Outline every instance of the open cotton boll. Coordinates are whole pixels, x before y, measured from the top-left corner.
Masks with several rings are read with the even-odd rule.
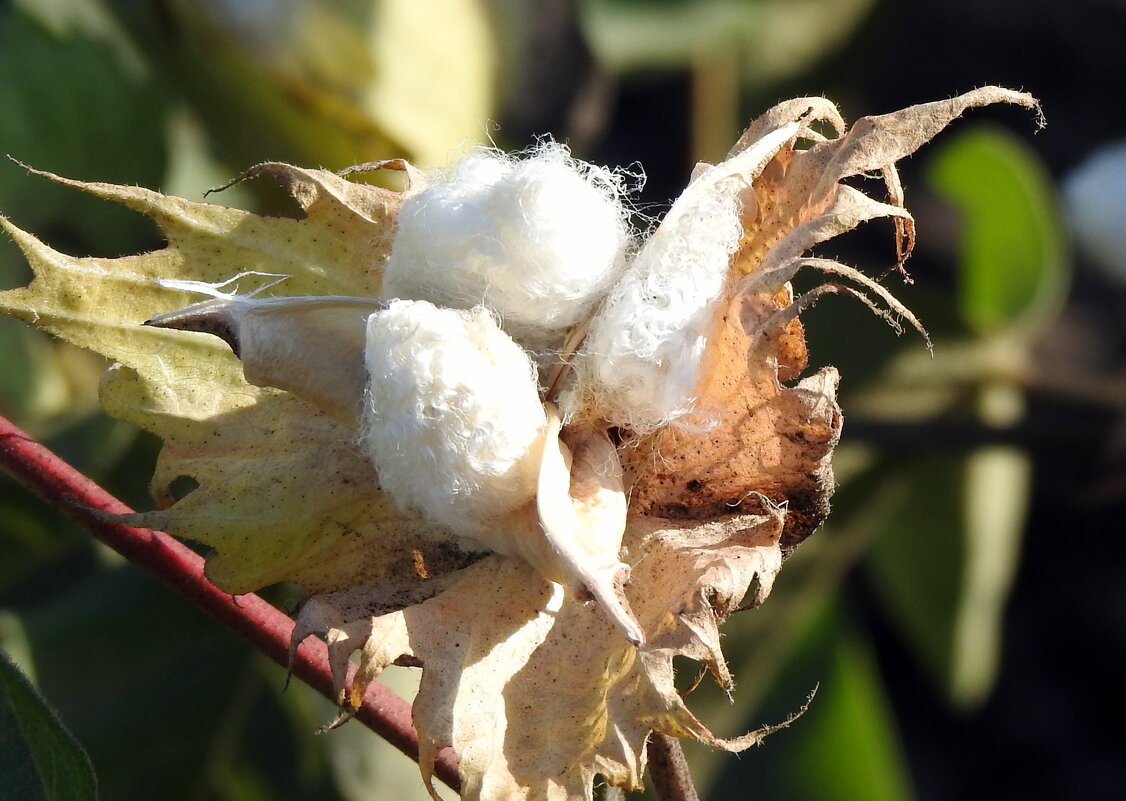
[[[490,312],[481,307],[465,311],[438,308],[426,301],[397,301],[368,317],[365,357],[369,383],[360,440],[379,475],[381,487],[404,509],[416,511],[456,533],[471,537],[486,524],[535,498],[546,416],[538,394],[535,372],[526,352],[498,327]]]
[[[712,301],[720,296],[726,283],[729,257],[738,244],[741,230],[734,192],[715,193],[670,226],[662,226],[637,257],[628,276],[613,291],[603,312],[596,318],[575,362],[579,390],[594,395],[593,401],[606,421],[641,433],[690,411],[697,364],[704,355]],[[568,391],[562,400],[569,413],[581,399]]]
[[[420,192],[407,198],[398,216],[397,231],[383,277],[382,297],[427,300],[444,307],[466,308],[481,304],[497,312],[507,330],[531,348],[553,343],[564,330],[587,316],[620,272],[630,235],[617,176],[607,170],[572,159],[566,147],[548,140],[522,160],[489,150],[475,150]]]
[[[724,163],[704,170],[687,188],[633,260],[595,318],[574,362],[574,378],[560,396],[560,404],[568,418],[592,413],[611,423],[643,434],[693,411],[693,393],[714,321],[716,305],[725,294],[731,260],[743,236],[739,195],[781,147],[798,132],[798,123],[789,123],[776,129]]]

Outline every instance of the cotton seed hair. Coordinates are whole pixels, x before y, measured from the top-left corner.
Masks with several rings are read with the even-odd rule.
[[[612,171],[572,159],[566,146],[546,140],[522,160],[490,149],[476,149],[403,203],[390,258],[385,267],[381,293],[384,298],[427,300],[441,307],[467,309],[481,304],[498,314],[506,331],[534,351],[556,347],[567,328],[585,319],[621,272],[631,235],[619,180]]]
[[[800,127],[796,122],[781,126],[721,165],[704,167],[687,187],[626,270],[591,323],[590,330],[574,362],[575,378],[559,399],[567,418],[593,416],[641,434],[692,413],[695,389],[717,303],[726,293],[731,258],[738,248],[742,234],[740,193]]]
[[[421,513],[459,535],[476,538],[489,524],[535,497],[546,416],[539,395],[535,370],[525,351],[500,329],[489,311],[480,306],[466,311],[439,308],[426,301],[397,300],[368,318],[365,363],[370,379],[360,439],[377,470],[382,488],[404,509]]]
[[[548,340],[557,347],[570,326],[590,320],[590,328],[560,399],[565,419],[591,418],[644,433],[691,412],[695,384],[715,304],[724,294],[731,254],[737,249],[741,232],[739,191],[798,129],[795,122],[779,128],[727,163],[702,170],[623,273],[629,234],[623,202],[608,170],[574,161],[563,146],[547,141],[523,161],[489,150],[474,151],[404,202],[381,291],[391,307],[370,316],[365,357],[370,382],[361,437],[387,491],[401,505],[469,537],[536,496],[536,471],[546,418],[529,349]]]

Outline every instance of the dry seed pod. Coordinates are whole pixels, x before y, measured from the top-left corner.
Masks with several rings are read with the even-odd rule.
[[[0,293],[0,309],[119,362],[101,385],[107,410],[160,435],[166,443],[152,483],[160,491],[185,474],[200,481],[197,490],[139,521],[213,547],[207,573],[224,591],[239,593],[288,579],[313,592],[294,639],[319,630],[331,642],[337,685],[354,704],[384,667],[408,660],[425,671],[413,708],[423,778],[429,781],[438,749],[455,747],[466,799],[589,798],[597,774],[612,786],[640,789],[647,745],[655,731],[737,752],[761,740],[771,727],[729,740],[717,739],[686,706],[675,679],[674,659],[687,656],[708,667],[726,690],[733,685],[720,648],[719,624],[734,610],[764,601],[786,554],[821,521],[834,484],[829,460],[840,428],[835,372],[828,368],[794,383],[806,360],[797,314],[825,292],[854,291],[912,322],[885,290],[849,267],[803,257],[810,249],[868,220],[895,217],[899,257],[911,249],[912,228],[894,166],[967,109],[1001,101],[1037,108],[1032,96],[987,86],[962,96],[857,121],[849,128],[825,99],[804,98],[781,104],[753,123],[736,148],[735,158],[786,123],[800,120],[805,149],[785,144],[740,195],[744,232],[722,297],[694,294],[713,315],[705,361],[687,398],[711,426],[663,425],[620,450],[633,481],[622,552],[631,569],[629,599],[648,644],[639,651],[614,634],[601,607],[572,602],[539,575],[588,591],[581,575],[592,561],[601,577],[614,568],[610,549],[585,554],[586,545],[614,539],[587,536],[612,523],[621,506],[612,470],[586,472],[600,461],[600,407],[630,421],[620,376],[610,369],[606,391],[579,394],[572,421],[553,442],[547,432],[535,484],[536,501],[511,512],[512,531],[546,533],[508,541],[524,560],[489,557],[468,563],[459,538],[420,517],[399,515],[354,442],[355,428],[332,420],[289,392],[247,385],[240,365],[213,342],[133,324],[182,304],[182,292],[167,281],[213,283],[245,268],[286,274],[285,294],[376,296],[403,196],[320,171],[270,165],[306,210],[306,219],[270,218],[124,187],[56,180],[143,211],[158,221],[169,245],[153,254],[117,259],[74,258],[52,250],[0,217],[38,276],[27,288]],[[677,346],[694,341],[657,338],[668,347],[635,361],[649,377],[693,364]],[[785,284],[807,265],[828,273],[830,282],[796,297]],[[249,359],[245,331],[258,317],[225,307],[215,313],[235,320],[244,357]],[[886,192],[868,198],[849,178],[882,174]],[[309,374],[336,349],[296,351],[313,365],[273,380]],[[666,322],[661,305],[642,296],[642,320]],[[356,680],[347,687],[349,656],[364,641]],[[550,554],[583,554],[568,564]],[[627,340],[614,353],[637,354]],[[701,183],[700,203],[715,199]]]

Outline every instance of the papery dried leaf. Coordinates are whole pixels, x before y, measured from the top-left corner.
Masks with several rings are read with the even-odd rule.
[[[826,515],[834,481],[828,459],[838,439],[841,421],[835,399],[836,373],[827,369],[787,389],[779,382],[796,376],[806,361],[800,327],[788,308],[794,302],[788,282],[803,265],[811,264],[849,277],[881,298],[888,307],[922,330],[920,324],[892,295],[854,269],[821,260],[800,260],[805,251],[868,220],[887,216],[897,220],[897,247],[901,261],[913,246],[913,221],[904,208],[894,161],[907,156],[969,107],[1007,101],[1036,109],[1036,101],[1029,95],[989,86],[951,100],[917,106],[892,114],[863,118],[848,130],[832,103],[815,97],[781,103],[754,122],[732,151],[733,158],[787,121],[801,121],[799,137],[815,141],[807,150],[796,149],[797,141],[784,145],[742,193],[744,238],[732,261],[732,272],[746,276],[735,291],[719,301],[705,361],[699,369],[695,392],[696,412],[691,419],[644,438],[628,462],[638,476],[632,492],[632,512],[701,519],[740,507],[757,509],[761,499],[788,505],[784,547],[790,549],[811,533]],[[883,173],[891,202],[874,199],[839,181],[871,171]],[[816,122],[826,122],[838,135],[834,139],[810,127]]]
[[[49,178],[144,212],[160,225],[168,247],[152,253],[115,259],[75,258],[56,252],[1,218],[1,222],[25,253],[37,276],[29,287],[0,294],[0,308],[62,338],[105,355],[119,362],[102,383],[102,401],[109,413],[159,435],[165,442],[152,483],[153,495],[169,508],[134,519],[217,549],[207,568],[211,579],[233,594],[282,580],[294,581],[313,591],[339,589],[361,583],[415,576],[412,548],[423,555],[433,575],[466,564],[472,557],[418,518],[405,517],[380,493],[373,469],[351,446],[355,432],[290,394],[248,384],[239,361],[217,338],[141,326],[146,319],[186,306],[192,295],[168,284],[183,281],[220,284],[238,273],[257,272],[288,277],[273,290],[288,295],[378,295],[380,262],[388,251],[399,194],[351,182],[331,173],[269,163],[249,174],[267,173],[286,182],[306,212],[305,219],[263,217],[247,212],[165,196],[143,189]],[[174,504],[173,486],[185,475],[199,486]]]
[[[776,312],[777,299],[759,295],[740,298],[730,303],[713,337],[697,391],[699,408],[693,425],[667,427],[629,451],[631,468],[637,475],[631,494],[631,512],[639,515],[680,519],[711,519],[740,510],[756,512],[766,505],[785,505],[786,532],[783,538],[787,550],[795,546],[818,526],[828,512],[828,498],[834,488],[830,457],[839,437],[843,417],[836,401],[837,372],[829,367],[789,388],[778,381],[779,346],[786,344],[786,330],[777,327],[750,337],[758,322]]]
[[[357,623],[330,633],[330,642],[341,642],[334,661],[341,677],[347,666],[346,655],[366,636],[360,673],[349,697],[354,705],[382,669],[405,656],[422,663],[425,671],[413,714],[421,735],[421,766],[426,777],[438,749],[452,744],[460,755],[465,797],[491,799],[590,799],[593,775],[599,772],[615,785],[640,789],[646,739],[652,730],[700,739],[715,746],[741,750],[755,743],[753,736],[729,742],[718,739],[688,711],[674,686],[673,656],[684,654],[706,664],[726,685],[731,682],[719,648],[718,625],[739,603],[754,578],[767,592],[781,564],[781,511],[761,516],[744,515],[688,524],[649,518],[632,520],[624,544],[635,572],[626,592],[649,641],[641,652],[628,643],[595,605],[575,600],[519,563],[496,556],[466,569],[444,593],[418,605],[359,624],[363,597],[356,593],[322,596],[299,617],[299,638],[333,618]]]
[[[840,137],[818,142],[806,150],[783,149],[767,167],[744,202],[746,227],[744,244],[734,262],[735,269],[743,274],[759,271],[768,273],[819,243],[847,231],[863,220],[889,215],[899,216],[907,223],[901,232],[901,259],[906,257],[914,240],[910,217],[902,209],[902,195],[894,163],[914,152],[967,109],[998,103],[1011,103],[1038,110],[1037,102],[1031,95],[997,87],[985,87],[948,100],[914,106],[893,113],[859,119],[846,131],[829,101],[812,97],[780,104],[751,125],[731,154],[738,154],[766,130],[786,119],[802,119],[806,130],[813,120],[824,119],[841,133]],[[854,192],[846,192],[847,200],[835,208],[843,179],[878,171],[885,176],[891,203],[885,204]]]

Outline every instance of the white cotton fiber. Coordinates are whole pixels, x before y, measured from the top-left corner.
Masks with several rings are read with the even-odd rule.
[[[690,411],[696,370],[704,354],[713,301],[721,296],[727,280],[729,257],[738,244],[741,231],[737,203],[733,191],[713,193],[670,224],[663,224],[641,250],[625,278],[613,289],[602,312],[595,319],[575,363],[577,383],[562,399],[567,412],[591,399],[608,422],[642,433]],[[574,397],[576,391],[594,398]]]
[[[370,381],[360,441],[378,471],[381,486],[404,509],[416,511],[459,534],[472,536],[488,523],[535,497],[546,415],[539,398],[534,369],[525,351],[498,327],[489,311],[481,307],[465,311],[438,308],[425,301],[392,301],[388,308],[368,317],[365,361]]]
[[[764,136],[740,154],[700,174],[682,194],[610,292],[574,361],[575,377],[559,399],[568,418],[589,413],[642,434],[693,411],[694,392],[718,302],[722,299],[729,275],[730,258],[737,249],[743,232],[739,194],[798,129],[798,123],[790,123]]]
[[[485,148],[473,151],[421,191],[407,198],[398,216],[398,228],[380,291],[384,298],[422,299],[450,308],[488,307],[501,317],[503,328],[533,348],[557,340],[565,329],[587,316],[620,272],[630,235],[618,178],[613,172],[572,159],[566,147],[548,140],[521,160]]]

